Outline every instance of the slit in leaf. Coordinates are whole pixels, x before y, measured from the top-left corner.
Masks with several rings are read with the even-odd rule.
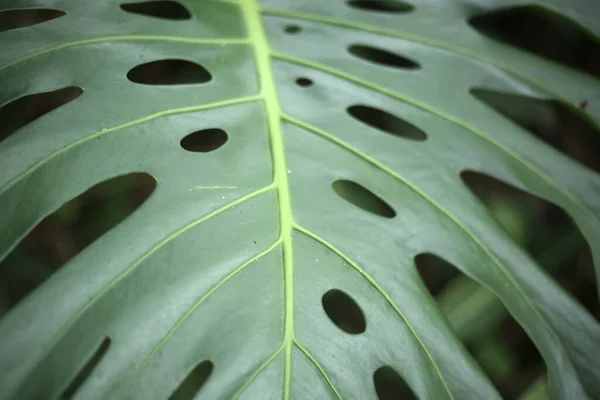
[[[10,102],[0,107],[0,142],[4,140],[21,128],[48,113],[72,101],[80,96],[84,92],[80,87],[70,86],[53,91],[26,95]]]
[[[405,139],[417,141],[423,141],[427,139],[426,133],[414,125],[387,112],[377,108],[363,105],[354,105],[347,108],[348,114],[359,121],[373,128],[398,137]]]
[[[173,1],[149,1],[145,2],[129,3],[122,4],[120,6],[124,11],[156,18],[171,20],[187,20],[192,18],[191,13],[180,3]]]
[[[348,51],[351,55],[368,62],[378,65],[400,69],[406,69],[411,70],[420,68],[419,64],[412,60],[389,51],[368,45],[363,45],[356,44],[349,46]]]
[[[600,133],[589,123],[576,112],[560,102],[552,100],[542,100],[516,94],[506,93],[479,88],[473,88],[469,91],[473,96],[499,113],[517,124],[532,134],[566,155],[600,173],[600,160],[597,156],[600,152]]]
[[[600,78],[600,43],[591,33],[569,18],[539,6],[527,5],[503,9],[471,17],[469,22],[476,30],[493,39],[516,47]]]
[[[11,308],[45,281],[57,270],[112,228],[116,226],[130,215],[146,201],[155,188],[156,182],[153,177],[145,173],[133,173],[113,178],[98,184],[66,203],[56,211],[42,220],[0,264],[0,292],[5,296],[6,306]]]
[[[390,366],[383,366],[376,370],[373,376],[374,385],[379,400],[417,400],[417,398],[401,376]]]
[[[446,260],[431,253],[423,253],[415,256],[415,263],[425,285],[435,297],[442,312],[447,318],[455,333],[488,376],[503,398],[518,398],[532,383],[545,374],[545,364],[537,348],[523,329],[508,312],[501,301],[485,287],[469,278]]]
[[[392,14],[399,13],[404,13],[409,12],[413,10],[413,6],[403,2],[394,0],[351,0],[347,2],[350,7],[361,10],[366,11],[370,11],[382,13],[388,13]]]
[[[492,215],[506,230],[518,244],[534,258],[538,264],[551,275],[558,283],[584,306],[596,319],[600,320],[600,306],[597,301],[594,268],[589,245],[578,227],[563,209],[545,200],[485,174],[469,170],[465,170],[460,175],[463,182],[483,203]]]
[[[16,9],[0,11],[0,32],[26,27],[38,24],[62,17],[67,14],[63,11],[52,9],[45,9],[39,8],[37,9]]]
[[[286,25],[284,29],[285,33],[290,34],[295,34],[299,33],[302,29],[300,26],[296,25]]]
[[[80,388],[91,375],[108,350],[112,340],[106,336],[92,356],[81,369],[65,390],[59,400],[71,400]]]
[[[210,152],[218,149],[226,143],[228,139],[228,135],[224,130],[217,128],[210,128],[197,131],[189,134],[182,139],[180,143],[181,147],[186,150],[192,152]]]
[[[208,379],[215,365],[210,360],[206,360],[199,363],[188,375],[182,382],[177,389],[173,392],[169,398],[169,400],[192,400],[201,389]]]
[[[366,328],[366,322],[364,314],[356,302],[348,295],[342,291],[337,289],[331,289],[322,296],[322,304],[325,311],[328,316],[334,324],[344,331],[351,334],[359,334],[365,332]]]
[[[386,218],[393,218],[396,216],[396,212],[382,199],[372,192],[361,185],[355,182],[347,180],[338,180],[332,183],[332,187],[335,193],[348,202],[366,211]]]
[[[206,83],[212,79],[211,75],[204,67],[199,64],[185,60],[177,59],[166,59],[149,62],[139,65],[131,69],[127,74],[127,78],[131,81],[135,83],[150,85],[186,85]]]

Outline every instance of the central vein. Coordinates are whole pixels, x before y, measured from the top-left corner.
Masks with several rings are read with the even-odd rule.
[[[277,192],[280,221],[280,227],[283,255],[285,303],[285,319],[283,343],[285,358],[284,381],[284,399],[289,399],[290,393],[292,347],[294,339],[293,296],[293,271],[292,232],[293,228],[289,187],[281,127],[281,112],[271,65],[269,45],[262,25],[259,7],[256,0],[245,0],[241,3],[251,43],[253,44],[260,87],[260,93],[265,105],[274,170],[274,180]]]

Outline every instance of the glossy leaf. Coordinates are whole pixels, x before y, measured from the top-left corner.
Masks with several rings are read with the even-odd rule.
[[[0,106],[36,94],[77,86],[84,94],[28,121],[18,111],[3,114],[3,125],[20,127],[0,142],[0,257],[4,260],[39,221],[98,183],[137,171],[151,175],[158,182],[151,196],[127,218],[94,241],[0,319],[0,399],[58,398],[66,394],[81,399],[166,399],[173,395],[213,399],[375,399],[407,390],[422,399],[497,399],[498,391],[467,352],[420,279],[413,258],[428,252],[446,260],[495,296],[529,335],[546,362],[550,394],[557,399],[600,399],[600,325],[533,262],[460,180],[462,170],[482,173],[558,205],[568,213],[590,244],[598,272],[600,252],[600,175],[565,156],[471,95],[472,88],[561,102],[597,129],[600,118],[600,82],[596,77],[479,33],[467,22],[476,15],[486,15],[506,7],[502,1],[429,0],[425,2],[281,0],[178,1],[187,14],[162,15],[144,2],[143,14],[126,11],[118,1],[66,0],[42,2],[67,14],[52,21],[0,32]],[[595,1],[551,0],[546,11],[564,16],[598,40],[600,26]],[[369,45],[381,54],[400,55],[420,68],[392,68],[354,56],[347,50],[356,44]],[[322,299],[331,289],[347,295],[340,304],[351,302],[360,324],[347,331],[347,315],[329,316]],[[383,111],[395,120],[368,124],[347,111],[356,104]],[[333,182],[350,182],[364,189],[345,197],[334,190]],[[11,0],[9,9],[27,9],[31,1]],[[104,338],[111,338],[100,358],[95,356]],[[157,63],[162,60],[179,62],[171,68]]]

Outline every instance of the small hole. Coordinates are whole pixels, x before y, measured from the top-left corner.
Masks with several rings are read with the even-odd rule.
[[[214,364],[210,360],[206,360],[199,363],[188,375],[182,382],[177,389],[173,392],[169,398],[169,400],[190,400],[194,399],[208,379],[214,368]]]
[[[177,85],[200,84],[210,81],[212,78],[211,74],[203,67],[196,63],[179,59],[166,59],[154,61],[139,65],[131,69],[127,74],[127,78],[134,83],[153,85]]]
[[[192,18],[191,14],[184,6],[177,2],[173,1],[147,1],[149,2],[129,3],[123,4],[119,7],[127,12],[163,19],[172,20],[187,20]]]
[[[345,200],[362,209],[371,213],[387,218],[392,218],[396,216],[396,212],[383,200],[373,193],[361,185],[352,181],[346,180],[338,180],[332,183],[332,186],[336,194],[337,194]]]
[[[533,6],[529,5],[502,9],[470,18],[469,22],[474,29],[491,38],[519,48],[545,58],[558,62],[600,78],[600,45],[590,32],[569,18],[539,6]]]
[[[105,355],[111,343],[111,338],[106,337],[92,356],[75,377],[68,386],[62,395],[61,400],[65,400],[72,399],[73,397],[83,384],[90,376]]]
[[[14,9],[12,10],[0,11],[0,32],[21,28],[38,24],[62,17],[67,14],[63,11],[51,9]]]
[[[419,64],[409,59],[385,50],[370,46],[364,45],[351,45],[348,49],[349,53],[356,57],[368,62],[370,62],[379,65],[401,69],[407,69],[411,70],[420,68]]]
[[[352,298],[345,293],[336,289],[332,289],[325,293],[322,298],[322,304],[325,311],[328,316],[339,328],[348,333],[353,334],[359,334],[365,332],[366,328],[366,323],[364,315],[360,308]]]
[[[374,383],[377,395],[379,400],[396,400],[400,399],[407,400],[417,400],[417,398],[401,376],[390,366],[383,366],[376,370],[373,376]]]
[[[500,92],[478,88],[474,88],[469,91],[473,96],[507,118],[511,120],[529,132],[569,157],[576,160],[600,173],[600,158],[596,155],[600,154],[600,133],[576,112],[569,108],[561,102],[550,100],[542,100],[520,95]]]
[[[422,141],[426,140],[427,136],[424,131],[409,123],[383,110],[368,106],[360,105],[355,105],[348,108],[347,112],[353,117],[371,127],[392,135],[406,139],[417,141]]]
[[[226,132],[217,128],[211,128],[194,132],[189,134],[182,139],[180,143],[181,147],[188,151],[195,152],[210,152],[216,150],[224,145],[228,141],[228,136]]]
[[[351,7],[362,10],[368,11],[372,11],[384,13],[403,13],[408,12],[413,10],[413,6],[399,1],[389,0],[350,0],[347,4]]]
[[[56,271],[100,237],[128,217],[146,201],[155,189],[156,180],[147,173],[132,173],[113,178],[99,183],[66,203],[53,213],[42,220],[0,264],[0,291],[3,295],[4,305],[11,308],[50,277]]]
[[[296,80],[296,84],[297,84],[302,87],[308,87],[313,85],[313,81],[307,78],[301,77]]]
[[[300,26],[296,25],[287,25],[284,30],[285,30],[286,33],[290,34],[294,34],[299,33],[302,29]]]
[[[84,92],[80,87],[71,86],[49,92],[37,93],[24,96],[0,107],[0,137],[0,142],[2,141],[21,128],[48,113],[72,101],[80,96]]]

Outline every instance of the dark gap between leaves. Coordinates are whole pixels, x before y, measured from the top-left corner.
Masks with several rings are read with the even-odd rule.
[[[130,215],[145,202],[154,190],[156,185],[155,178],[145,173],[131,173],[107,180],[97,184],[73,199],[45,218],[35,227],[28,234],[0,265],[0,290],[3,294],[3,304],[5,313],[45,281],[55,272],[105,233],[116,226]]]
[[[10,102],[0,107],[0,142],[4,140],[21,128],[48,113],[78,98],[84,91],[80,88],[75,86],[71,86],[52,91],[26,95]]]
[[[31,26],[56,19],[67,14],[63,11],[52,9],[47,9],[40,8],[36,9],[16,9],[0,11],[0,32]]]
[[[127,78],[131,81],[135,83],[150,85],[181,85],[202,84],[208,82],[212,79],[211,75],[204,67],[199,64],[185,60],[177,59],[165,59],[150,62],[139,65],[131,69],[127,74]]]
[[[480,284],[472,280],[443,258],[430,253],[423,253],[415,256],[415,263],[425,285],[436,299],[441,310],[448,318],[457,336],[485,372],[504,399],[516,399],[521,395],[539,378],[545,376],[546,368],[540,353],[524,330],[508,312],[500,300]],[[475,313],[470,309],[466,309],[465,304],[474,301],[475,295],[479,302],[483,296],[493,298],[493,302],[487,302],[484,312]]]
[[[199,363],[187,376],[169,398],[169,400],[192,400],[197,395],[212,373],[214,366],[213,362],[209,360],[206,360]]]
[[[71,400],[80,388],[91,375],[97,366],[105,355],[109,348],[111,343],[111,338],[106,337],[91,357],[81,369],[65,390],[59,400]]]
[[[528,5],[501,9],[496,11],[474,16],[469,19],[469,24],[478,31],[493,39],[535,54],[539,56],[562,64],[600,78],[600,44],[595,37],[576,22],[565,16],[553,12],[540,6]]]
[[[586,308],[596,319],[600,322],[600,307],[596,296],[595,273],[589,245],[576,224],[563,209],[541,198],[485,174],[468,170],[462,172],[460,176],[465,184],[485,205],[491,214],[518,244],[534,258],[538,264],[554,278],[557,282]]]
[[[479,88],[473,88],[469,91],[473,96],[487,105],[505,117],[511,120],[535,136],[542,140],[567,156],[579,162],[600,173],[600,158],[596,155],[600,154],[600,133],[588,122],[577,113],[562,103],[554,100],[542,100],[517,94],[505,93]]]
[[[354,334],[359,334],[365,332],[366,328],[366,322],[364,314],[358,305],[349,295],[342,291],[337,289],[331,289],[322,296],[322,305],[326,313],[332,322],[342,330],[347,333]]]
[[[148,2],[129,3],[121,4],[120,8],[125,11],[135,14],[143,15],[156,18],[171,20],[188,20],[192,18],[191,13],[180,3],[173,1],[146,1]]]
[[[332,187],[335,193],[348,202],[370,213],[387,218],[394,218],[396,214],[392,207],[387,204],[384,200],[363,186],[355,182],[347,180],[338,180],[332,183]]]

